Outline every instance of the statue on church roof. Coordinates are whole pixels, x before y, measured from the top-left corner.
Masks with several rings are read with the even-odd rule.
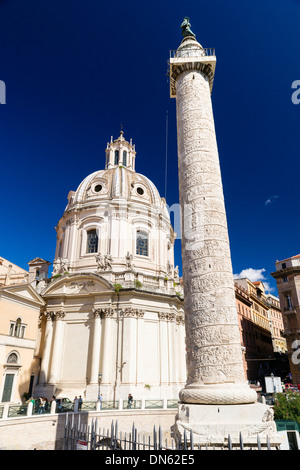
[[[190,30],[191,25],[188,17],[185,17],[181,25],[182,33],[183,36],[186,37],[191,36],[195,38],[196,37],[194,33]]]

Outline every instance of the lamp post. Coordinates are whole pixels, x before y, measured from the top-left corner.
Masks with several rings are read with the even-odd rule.
[[[101,371],[98,375],[98,400],[100,400],[100,387],[102,379],[102,374]]]

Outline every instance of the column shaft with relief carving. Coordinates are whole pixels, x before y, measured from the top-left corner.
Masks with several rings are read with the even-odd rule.
[[[195,39],[190,37],[183,40],[177,51],[175,59],[171,59],[170,74],[172,93],[176,96],[179,176],[179,192],[182,217],[182,250],[186,335],[187,369],[188,373],[186,386],[180,393],[180,400],[185,403],[211,403],[218,404],[251,403],[256,400],[255,394],[246,383],[243,367],[241,346],[236,307],[230,249],[224,200],[211,99],[212,75],[212,66],[208,66],[203,48]]]

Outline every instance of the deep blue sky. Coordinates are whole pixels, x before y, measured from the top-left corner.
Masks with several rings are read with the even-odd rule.
[[[55,225],[64,212],[69,190],[74,190],[88,174],[104,167],[106,144],[112,134],[117,139],[122,122],[126,140],[132,138],[137,150],[136,170],[150,178],[164,197],[165,191],[166,118],[168,111],[168,154],[167,201],[170,206],[178,202],[177,155],[175,100],[169,98],[169,86],[166,73],[169,50],[178,48],[182,38],[180,25],[184,16],[189,16],[193,31],[202,46],[216,48],[217,64],[212,97],[226,204],[234,274],[246,269],[262,270],[267,282],[274,288],[275,282],[270,276],[276,261],[299,253],[300,220],[299,215],[299,142],[300,106],[292,103],[292,82],[300,79],[299,45],[300,41],[300,0],[189,0],[184,2],[176,0],[142,2],[137,0],[102,2],[94,0],[0,0],[0,79],[6,83],[6,105],[0,105],[1,210],[0,255],[26,269],[28,261],[38,256],[53,262],[56,240]],[[180,242],[176,242],[176,264],[180,264]]]

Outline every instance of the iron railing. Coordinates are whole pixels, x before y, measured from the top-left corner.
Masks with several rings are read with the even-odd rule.
[[[130,405],[128,404],[128,400],[112,401],[102,401],[98,410],[96,401],[83,401],[80,411],[85,412],[117,410],[126,410],[130,409],[134,410],[153,409],[176,409],[178,406],[178,399],[173,399],[163,400],[159,399],[145,400],[137,399]],[[46,407],[40,407],[38,402],[29,410],[28,403],[20,404],[14,404],[0,405],[0,419],[29,416],[35,416],[43,414],[66,413],[70,413],[74,411],[74,403],[70,400],[69,402],[57,403],[55,407],[51,410],[51,403],[48,403]]]
[[[128,400],[123,400],[123,409],[141,409],[142,407],[142,400],[133,400],[133,402],[132,403],[128,403]]]
[[[173,439],[167,439],[163,440],[161,425],[157,429],[154,425],[152,435],[140,435],[133,422],[131,432],[123,433],[118,431],[118,421],[112,421],[110,429],[98,428],[97,419],[93,419],[91,425],[81,424],[79,415],[79,422],[69,421],[67,415],[64,436],[63,450],[124,450],[136,451],[145,450],[163,451],[178,450],[215,450],[218,448],[220,450],[272,450],[269,437],[267,435],[265,442],[261,442],[260,436],[258,434],[256,444],[249,445],[245,445],[242,434],[240,433],[238,442],[234,442],[229,434],[226,439],[227,443],[220,447],[196,444],[194,444],[194,436],[192,431],[188,432],[184,431],[182,442],[177,442]]]
[[[145,409],[162,409],[163,407],[163,400],[159,399],[157,400],[145,400]]]
[[[177,50],[170,50],[170,58],[177,58],[193,56],[195,52],[199,53],[199,48],[195,48],[191,47],[189,48],[183,49],[179,51]],[[203,52],[204,52],[203,56],[215,56],[215,48],[203,48]]]

